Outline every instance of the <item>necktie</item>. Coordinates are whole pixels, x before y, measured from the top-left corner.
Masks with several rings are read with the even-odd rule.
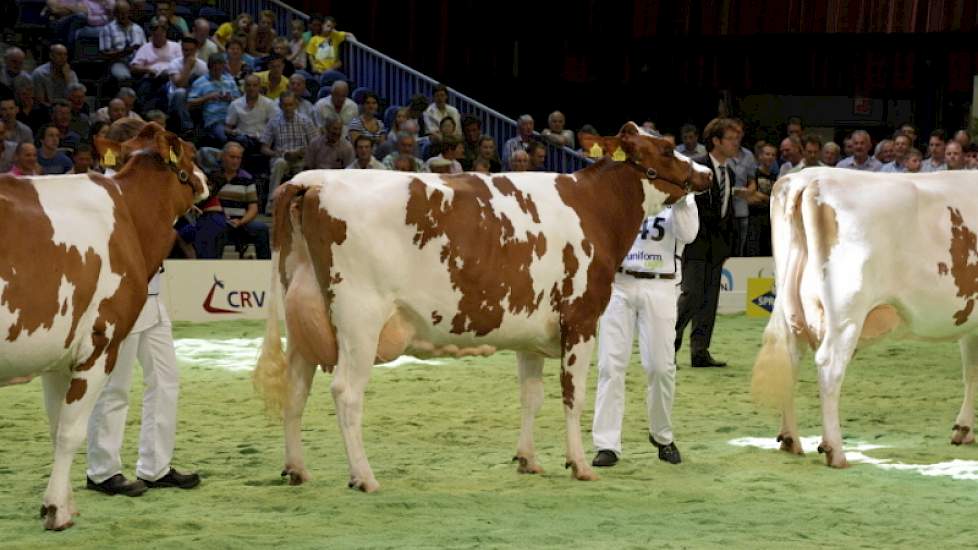
[[[720,199],[720,212],[722,218],[725,213],[726,202],[727,194],[727,174],[725,165],[721,165],[719,168],[719,177]]]

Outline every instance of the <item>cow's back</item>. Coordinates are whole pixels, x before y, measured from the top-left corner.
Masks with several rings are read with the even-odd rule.
[[[0,241],[0,344],[0,377],[36,371],[46,365],[55,366],[90,352],[92,346],[90,335],[98,304],[118,288],[121,277],[109,269],[109,241],[114,225],[115,203],[108,190],[85,175],[30,178],[0,177],[0,217],[9,237]]]

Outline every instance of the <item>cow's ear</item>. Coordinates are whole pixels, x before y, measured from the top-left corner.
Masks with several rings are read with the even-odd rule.
[[[166,131],[163,127],[158,124],[154,122],[149,122],[144,125],[137,136],[137,137],[142,138],[147,140],[151,139],[155,136]]]
[[[94,144],[100,163],[103,167],[112,168],[118,168],[118,164],[121,162],[122,154],[122,147],[119,142],[99,136],[95,136],[93,144]]]
[[[157,150],[166,162],[175,166],[180,164],[180,160],[184,153],[181,141],[177,135],[171,132],[164,131],[156,134],[155,139]]]
[[[622,140],[617,136],[600,136],[579,131],[578,138],[580,145],[586,156],[593,158],[600,158],[606,155],[610,155],[614,157],[615,153],[620,149]]]

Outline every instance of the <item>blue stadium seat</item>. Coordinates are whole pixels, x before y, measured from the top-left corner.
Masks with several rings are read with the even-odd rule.
[[[383,115],[383,121],[386,128],[391,129],[395,119],[397,110],[401,107],[397,105],[392,105],[387,107]]]
[[[201,7],[198,16],[210,21],[217,26],[229,21],[230,19],[227,13],[217,8],[206,6]]]
[[[368,88],[364,87],[358,87],[350,94],[350,98],[358,105],[362,103],[365,97],[366,93],[372,91]]]
[[[318,92],[316,96],[317,101],[331,94],[331,85],[324,85],[320,87]]]
[[[348,81],[347,76],[343,73],[339,71],[335,70],[328,70],[323,72],[320,78],[320,83],[324,86],[330,86],[338,80]]]

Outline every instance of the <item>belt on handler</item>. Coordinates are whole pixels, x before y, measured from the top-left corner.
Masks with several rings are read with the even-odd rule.
[[[675,279],[677,274],[671,273],[663,273],[641,272],[626,270],[620,267],[616,270],[620,273],[626,274],[636,278],[643,279]]]

